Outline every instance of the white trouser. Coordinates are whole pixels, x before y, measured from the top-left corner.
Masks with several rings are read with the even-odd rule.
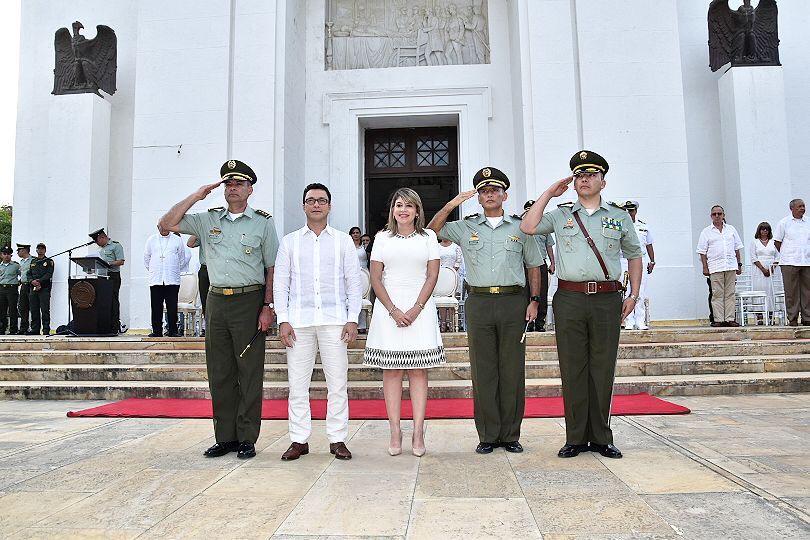
[[[639,298],[633,311],[625,319],[623,324],[626,328],[639,327],[645,326],[645,321],[647,320],[645,304],[645,299],[647,299],[647,287],[650,276],[647,272],[647,262],[645,258],[643,261],[642,276],[639,294],[638,293]],[[626,260],[622,259],[623,265],[626,271]]]
[[[290,438],[292,442],[307,443],[312,431],[309,391],[317,352],[319,351],[327,385],[327,407],[326,430],[330,443],[345,442],[348,434],[349,409],[348,405],[347,384],[348,359],[347,346],[341,339],[343,325],[327,325],[298,328],[294,328],[296,339],[292,348],[287,348],[288,379],[289,385],[288,412]]]

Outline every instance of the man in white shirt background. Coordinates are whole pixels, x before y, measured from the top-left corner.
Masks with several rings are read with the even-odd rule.
[[[741,274],[742,268],[741,250],[743,246],[740,236],[733,226],[725,223],[725,214],[722,206],[714,205],[710,213],[712,223],[701,232],[698,242],[697,251],[701,258],[704,275],[710,278],[712,290],[712,306],[715,320],[710,325],[716,327],[726,326],[735,327],[741,326],[735,320],[735,297],[736,275]]]
[[[161,337],[163,333],[163,307],[165,303],[168,322],[167,337],[178,337],[177,319],[177,308],[181,274],[184,268],[187,269],[191,254],[190,250],[186,247],[179,235],[173,234],[158,225],[158,233],[154,234],[147,240],[144,254],[144,264],[149,273],[149,279],[151,306],[151,316],[152,332],[149,337]]]
[[[361,287],[359,263],[354,244],[350,236],[329,226],[327,221],[331,206],[331,195],[326,185],[315,183],[304,188],[303,207],[307,221],[304,227],[287,235],[282,239],[276,260],[273,290],[280,337],[287,350],[289,393],[288,406],[290,446],[281,459],[289,462],[309,453],[308,440],[312,431],[309,391],[316,355],[319,351],[327,386],[327,407],[326,430],[331,452],[337,459],[351,459],[351,454],[345,444],[348,433],[349,414],[347,388],[348,358],[347,344],[356,339],[358,318],[361,306]]]
[[[638,293],[639,299],[633,311],[625,318],[624,328],[628,330],[634,329],[643,330],[649,330],[647,322],[650,318],[648,311],[649,299],[648,295],[650,275],[655,267],[655,257],[653,245],[654,240],[653,235],[647,223],[637,218],[637,213],[639,206],[639,202],[634,200],[627,200],[624,205],[634,223],[635,228],[642,250],[642,259],[646,266],[642,271],[642,279],[640,289]],[[627,272],[627,260],[622,252],[622,269]]]
[[[810,224],[804,216],[805,212],[805,202],[800,199],[795,199],[789,202],[790,214],[782,219],[777,225],[774,235],[775,246],[780,252],[780,265],[784,287],[787,317],[789,326],[797,326],[800,312],[803,326],[810,326]]]

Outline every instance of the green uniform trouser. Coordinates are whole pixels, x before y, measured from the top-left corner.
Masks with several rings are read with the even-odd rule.
[[[50,299],[51,289],[49,285],[48,287],[42,287],[39,291],[35,291],[32,286],[29,295],[29,302],[31,313],[31,331],[39,335],[41,327],[43,335],[49,334],[50,330]]]
[[[256,443],[260,429],[264,367],[265,341],[263,335],[258,336],[243,358],[239,356],[255,334],[258,326],[258,316],[262,306],[264,295],[263,289],[242,294],[226,296],[212,292],[208,294],[207,303],[205,349],[209,386],[213,404],[213,419],[216,442],[238,441]]]
[[[480,442],[494,443],[518,441],[525,405],[525,343],[520,342],[525,326],[525,317],[528,301],[524,291],[511,294],[489,294],[471,293],[465,302],[473,392],[475,422]]]
[[[566,426],[566,443],[571,444],[584,444],[589,442],[599,444],[613,444],[613,438],[610,426],[610,409],[620,331],[622,300],[621,293],[600,293],[591,295],[558,289],[553,299],[556,340],[562,381]]]
[[[112,297],[111,328],[112,333],[117,334],[120,332],[120,307],[119,296],[121,284],[121,276],[120,272],[109,272],[109,276],[111,280],[113,292]]]
[[[18,315],[17,311],[18,295],[18,289],[17,285],[10,286],[0,285],[0,334],[5,334],[7,327],[11,333],[15,335],[18,330]]]
[[[25,334],[29,329],[29,319],[30,309],[29,305],[30,283],[21,283],[19,291],[18,310],[20,321],[19,329]]]

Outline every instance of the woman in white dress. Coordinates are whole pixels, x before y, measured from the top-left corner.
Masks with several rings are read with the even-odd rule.
[[[770,313],[774,308],[774,294],[772,280],[772,275],[778,277],[778,261],[779,253],[774,244],[771,226],[768,222],[761,222],[758,227],[749,250],[752,267],[752,290],[767,292],[767,308]]]
[[[440,267],[452,268],[458,275],[462,261],[462,252],[459,246],[447,240],[441,240],[439,244]],[[451,308],[439,308],[440,330],[443,332],[451,332],[453,324],[451,316],[452,312]]]
[[[416,192],[408,188],[401,188],[393,194],[386,229],[376,235],[371,255],[371,281],[376,298],[364,355],[364,365],[383,368],[383,387],[390,428],[389,453],[393,456],[402,453],[402,434],[400,424],[403,375],[407,369],[414,424],[412,443],[412,453],[420,458],[425,453],[424,424],[428,385],[427,368],[435,367],[445,363],[445,355],[438,324],[437,310],[432,295],[438,278],[439,258],[437,238],[433,231],[424,227],[424,214],[420,198]]]
[[[354,244],[359,261],[360,267],[368,269],[368,262],[366,249],[362,242],[362,232],[360,228],[355,226],[350,229],[349,234]],[[358,318],[358,332],[362,334],[366,333],[368,324],[365,311],[361,311]]]

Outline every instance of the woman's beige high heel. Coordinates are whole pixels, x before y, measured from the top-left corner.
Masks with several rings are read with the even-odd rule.
[[[388,450],[389,454],[389,455],[394,456],[400,455],[402,451],[402,433],[400,430],[399,441],[399,447],[395,447],[389,446]]]
[[[417,457],[421,457],[425,455],[426,451],[426,447],[422,447],[420,448],[413,446],[413,438],[412,440],[412,451],[413,455]]]

